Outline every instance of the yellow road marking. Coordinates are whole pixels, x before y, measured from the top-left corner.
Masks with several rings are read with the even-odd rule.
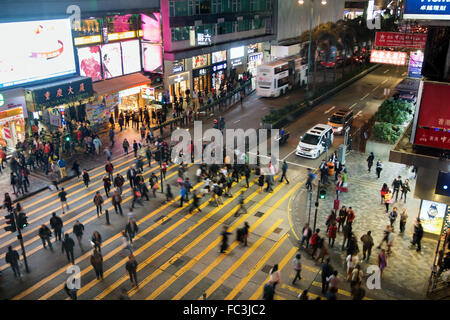
[[[221,207],[217,207],[210,212],[205,216],[199,220],[196,224],[190,227],[184,232],[166,244],[160,249],[151,256],[139,264],[137,271],[141,270],[162,254],[176,243],[186,236],[195,229],[202,224],[211,217],[224,208],[236,198],[238,197],[240,193],[245,187],[243,187],[231,198],[227,199]],[[193,215],[187,216],[189,217],[184,217],[178,221],[173,225],[146,244],[142,247],[137,250],[135,255],[142,252],[154,243],[159,240],[164,236],[175,229],[185,221],[189,219]],[[102,292],[93,299],[99,300],[105,297],[129,278],[125,275],[115,282]],[[124,260],[117,264],[113,267],[119,267],[126,262],[126,259],[122,259]],[[202,209],[208,205],[209,201],[207,201],[200,206]],[[256,195],[256,191],[252,197],[247,198],[247,202]],[[255,182],[251,182],[249,185],[250,188]],[[233,212],[233,209],[228,214],[229,217]],[[240,206],[236,206],[235,209],[239,207]]]
[[[256,273],[257,271],[261,269],[268,260],[275,252],[285,241],[289,237],[289,233],[285,233],[271,248],[257,263],[239,283],[233,289],[223,300],[232,300],[244,287]]]
[[[294,246],[282,260],[279,264],[279,270],[282,270],[287,263],[293,258],[294,254],[296,254],[298,252],[298,248],[295,247]],[[266,279],[248,300],[256,300],[259,298],[257,297],[262,297],[263,288],[265,284],[269,281],[270,277],[269,275]]]
[[[147,300],[151,300],[156,298],[159,294],[170,286],[174,281],[188,270],[192,268],[192,266],[210,251],[219,244],[220,238],[215,239],[208,247],[201,252],[192,259],[184,266],[180,269],[168,280],[162,285],[158,289],[154,290],[152,294],[145,299]],[[258,202],[258,204],[249,211],[248,214],[243,216],[230,227],[229,226],[228,231],[232,231],[243,223],[249,214],[255,211],[280,190],[283,185],[279,185],[272,193],[263,198],[263,200]],[[170,260],[144,280],[146,284],[149,282],[163,271],[170,266]],[[272,211],[269,209],[270,213],[266,213],[253,224],[249,231],[253,230],[263,221],[268,217]],[[203,272],[197,276],[188,286],[194,283],[195,279],[200,279],[207,275]],[[292,188],[282,199],[284,199],[292,193],[296,188]],[[190,249],[187,247],[178,255],[181,256]],[[184,250],[187,248],[188,250]]]

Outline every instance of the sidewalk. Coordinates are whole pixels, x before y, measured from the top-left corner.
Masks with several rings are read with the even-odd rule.
[[[411,170],[404,165],[388,162],[387,158],[381,158],[384,165],[380,180],[376,178],[374,166],[371,173],[367,172],[366,154],[352,152],[346,156],[346,164],[349,180],[349,192],[340,194],[340,206],[352,206],[356,216],[353,225],[353,231],[357,238],[360,251],[358,255],[362,260],[362,244],[360,240],[361,236],[371,230],[375,244],[373,248],[369,263],[360,263],[366,275],[368,265],[377,265],[377,257],[379,252],[376,248],[381,241],[385,227],[389,222],[388,214],[385,214],[385,206],[380,204],[380,196],[379,191],[383,183],[387,183],[389,187],[396,176],[401,175],[403,180],[407,178],[410,180],[411,191],[407,196],[407,204],[399,201],[391,204],[390,209],[397,207],[400,214],[403,208],[407,209],[408,219],[404,235],[399,234],[399,218],[395,221],[394,228],[395,228],[392,254],[388,256],[387,267],[384,271],[381,283],[381,290],[371,290],[370,295],[380,299],[424,299],[433,261],[436,242],[423,237],[422,242],[422,251],[419,253],[410,248],[413,232],[413,224],[419,212],[420,200],[413,198],[415,183]],[[295,196],[290,213],[293,219],[294,231],[301,239],[301,230],[308,219],[309,203],[307,190],[303,187]],[[330,177],[326,199],[320,200],[316,227],[321,229],[320,236],[325,237],[328,248],[328,239],[325,222],[330,212],[333,208],[333,201],[336,195],[334,185],[334,177]],[[345,263],[346,253],[341,248],[343,237],[342,232],[338,232],[334,248],[329,248],[332,266],[337,269],[342,278],[346,275]],[[316,197],[317,187],[313,192],[311,215],[311,229],[314,222],[314,204]],[[381,247],[388,249],[385,244]],[[365,288],[367,294],[369,289]]]

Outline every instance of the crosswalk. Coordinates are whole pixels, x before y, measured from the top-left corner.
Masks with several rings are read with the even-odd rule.
[[[70,210],[62,217],[65,231],[70,234],[74,223],[78,220],[85,225],[86,230],[84,242],[88,242],[91,233],[98,229],[104,237],[102,245],[104,280],[98,281],[90,262],[91,250],[83,252],[75,259],[75,264],[80,268],[81,288],[76,292],[79,300],[116,300],[121,289],[126,288],[131,299],[201,299],[204,292],[209,299],[261,299],[264,268],[275,259],[281,259],[280,269],[290,262],[297,249],[290,240],[289,225],[286,216],[285,206],[290,198],[304,183],[301,178],[296,185],[277,184],[272,193],[260,192],[257,183],[257,177],[253,176],[248,188],[241,182],[235,182],[232,187],[232,195],[216,208],[207,194],[201,202],[200,211],[196,210],[189,214],[188,209],[193,200],[179,208],[179,196],[165,203],[165,196],[158,193],[157,198],[151,200],[135,210],[139,232],[133,241],[134,255],[138,263],[138,287],[131,287],[125,268],[127,259],[121,244],[121,232],[127,218],[113,215],[113,226],[105,226],[103,219],[96,216],[92,198],[97,190],[103,193],[102,178],[104,174],[104,165],[90,171],[91,185],[87,190],[81,182],[73,179],[63,184],[68,196]],[[60,244],[55,245],[55,254],[44,250],[36,232],[42,223],[47,223],[53,211],[60,212],[60,203],[56,193],[45,191],[43,195],[33,197],[23,203],[27,215],[32,217],[29,226],[23,234],[29,263],[40,276],[25,275],[25,283],[8,291],[11,295],[3,298],[34,300],[68,299],[63,289],[67,280],[67,261],[59,252]],[[248,247],[242,247],[238,241],[232,241],[225,255],[218,253],[221,229],[225,224],[230,232],[234,232],[247,220],[250,224]],[[134,155],[128,155],[114,160],[115,172],[125,172],[134,161]],[[0,238],[0,257],[4,257],[7,245],[16,244],[13,234],[1,233]],[[177,165],[168,167],[165,183],[175,184],[177,176]],[[244,191],[247,213],[235,216],[239,208],[238,197]],[[295,295],[288,295],[289,287],[282,286],[275,299],[296,299]],[[54,265],[46,271],[34,264],[43,258]],[[160,168],[156,164],[150,168],[146,166],[143,175],[147,177]],[[124,195],[131,195],[128,180],[123,187]],[[124,196],[122,206],[130,202],[133,196]],[[112,210],[111,202],[105,200],[104,209]],[[196,165],[190,164],[188,176],[192,176]],[[198,183],[192,189],[199,190],[202,184]],[[9,268],[3,261],[0,270]],[[255,283],[260,287],[252,294]]]

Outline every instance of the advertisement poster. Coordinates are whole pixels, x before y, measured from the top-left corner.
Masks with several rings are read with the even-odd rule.
[[[406,52],[391,51],[377,50],[372,50],[371,53],[370,63],[379,63],[397,65],[402,66],[406,64],[407,54]]]
[[[120,43],[112,43],[110,44],[106,44],[101,46],[101,51],[104,79],[107,79],[123,75],[122,70],[121,52],[121,48]]]
[[[150,15],[141,14],[141,19],[143,35],[143,40],[149,41],[152,42],[160,43],[162,42],[161,35],[161,29],[160,14],[158,13],[153,13],[149,16]]]
[[[91,77],[93,82],[97,81],[102,80],[101,68],[100,51],[100,46],[93,46],[91,47],[77,48],[80,68],[80,75],[83,76]]]
[[[75,57],[72,40],[72,35],[70,19],[54,19],[56,20],[33,21],[4,23],[0,23],[0,43],[4,46],[0,53],[0,88],[4,88],[32,82],[40,80],[68,75],[76,73]]]
[[[424,54],[423,52],[419,50],[419,51],[410,53],[410,57],[408,73],[408,77],[415,78],[422,78],[421,72],[424,58]]]
[[[435,20],[450,20],[450,4],[448,0],[410,0],[406,0],[403,18],[406,19],[412,19]]]
[[[161,73],[163,72],[163,66],[162,47],[160,44],[142,43],[142,47],[143,55],[142,53],[143,65],[143,69],[148,72]]]
[[[212,64],[218,63],[224,61],[226,61],[226,50],[224,50],[222,51],[214,52],[211,54],[212,58]]]
[[[426,200],[422,200],[422,202],[419,217],[422,223],[423,228],[424,232],[439,235],[441,231],[443,223],[447,208],[446,204]]]
[[[427,38],[427,34],[398,33],[392,32],[376,32],[375,46],[407,48],[424,49],[426,44]]]
[[[128,74],[137,72],[141,71],[141,65],[139,40],[134,40],[130,41],[121,42],[122,52],[123,70],[124,74]]]
[[[92,123],[90,124],[102,123],[109,119],[111,113],[109,111],[104,104],[93,105],[91,104],[86,104],[86,115],[87,119]]]
[[[117,93],[112,93],[114,94],[109,94],[105,95],[105,105],[107,109],[112,110],[113,110],[118,106],[119,102],[119,94]]]
[[[242,47],[238,47],[230,49],[230,59],[234,59],[239,58],[244,56],[244,46],[240,46]]]
[[[423,85],[422,98],[421,98],[419,114],[417,122],[417,127],[414,140],[414,144],[432,147],[442,149],[450,149],[450,108],[448,108],[448,101],[450,101],[450,84],[441,84],[429,82],[425,82]]]
[[[208,65],[208,55],[206,54],[202,55],[192,57],[192,59],[193,69],[202,67]]]

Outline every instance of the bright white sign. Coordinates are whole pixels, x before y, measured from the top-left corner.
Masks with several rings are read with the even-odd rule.
[[[244,46],[240,46],[242,47],[238,47],[230,49],[230,59],[232,59],[239,58],[244,56]]]

